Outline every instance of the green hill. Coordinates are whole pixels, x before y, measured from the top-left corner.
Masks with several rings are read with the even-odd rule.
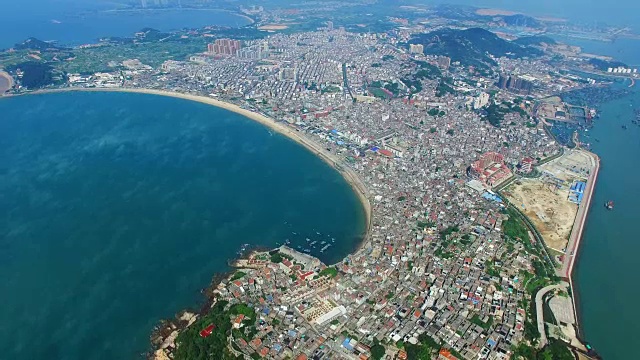
[[[40,40],[36,38],[31,37],[21,43],[14,45],[14,49],[19,50],[36,50],[40,51],[59,50],[64,49],[61,47],[59,47],[51,43]]]
[[[490,55],[497,57],[521,58],[541,56],[543,54],[540,50],[502,39],[493,33],[487,30],[479,28],[473,28],[462,30],[446,28],[426,34],[420,34],[409,41],[410,44],[423,44],[425,49],[425,54],[446,56],[450,57],[452,61],[457,61],[466,66],[474,66],[478,68],[488,68],[496,64]]]

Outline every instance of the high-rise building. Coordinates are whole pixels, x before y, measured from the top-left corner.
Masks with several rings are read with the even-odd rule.
[[[424,54],[424,46],[421,44],[410,44],[410,53],[415,54]]]
[[[147,0],[141,0],[141,6],[142,8],[146,8],[147,6]]]
[[[214,55],[235,55],[241,48],[241,43],[239,40],[225,39],[216,39],[213,44],[208,44],[207,50],[209,54]]]
[[[473,106],[474,109],[479,109],[487,105],[490,97],[488,93],[482,92],[479,96],[474,99]]]
[[[497,86],[501,89],[507,89],[507,88],[509,81],[509,76],[501,73],[498,81]]]
[[[327,21],[327,26],[328,30],[333,30],[334,28],[334,23],[331,21]]]
[[[262,47],[257,45],[254,45],[254,46],[243,48],[237,52],[237,56],[240,58],[244,59],[248,59],[255,60],[262,59],[265,53],[265,52],[262,51]]]
[[[514,75],[500,74],[499,80],[496,84],[499,88],[511,90],[517,92],[528,94],[532,91],[534,86],[533,82],[535,79],[529,76],[520,76]]]

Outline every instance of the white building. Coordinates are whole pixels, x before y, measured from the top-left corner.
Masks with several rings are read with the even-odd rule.
[[[482,92],[479,96],[474,99],[473,106],[474,109],[479,109],[485,106],[489,103],[489,99],[490,97],[488,93]]]
[[[328,323],[334,319],[347,313],[346,309],[344,306],[340,305],[340,306],[335,307],[328,312],[320,316],[315,320],[316,324],[320,325],[321,326]]]

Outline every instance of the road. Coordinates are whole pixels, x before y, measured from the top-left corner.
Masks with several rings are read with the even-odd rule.
[[[543,304],[543,299],[544,295],[550,291],[557,289],[564,289],[565,286],[558,284],[545,287],[539,290],[536,294],[535,303],[536,301],[536,307],[537,327],[540,334],[540,341],[538,345],[539,348],[543,348],[547,343],[547,339],[544,325]]]
[[[577,214],[574,222],[573,229],[569,238],[567,248],[561,269],[557,270],[557,275],[563,278],[570,279],[573,267],[586,221],[587,214],[590,207],[600,165],[600,161],[597,155],[587,152],[592,157],[592,170],[588,179],[584,194],[583,200],[579,206]]]

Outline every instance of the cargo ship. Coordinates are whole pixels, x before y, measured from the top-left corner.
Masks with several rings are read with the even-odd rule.
[[[614,207],[614,203],[613,201],[609,201],[605,203],[605,208],[609,210],[612,210]]]

